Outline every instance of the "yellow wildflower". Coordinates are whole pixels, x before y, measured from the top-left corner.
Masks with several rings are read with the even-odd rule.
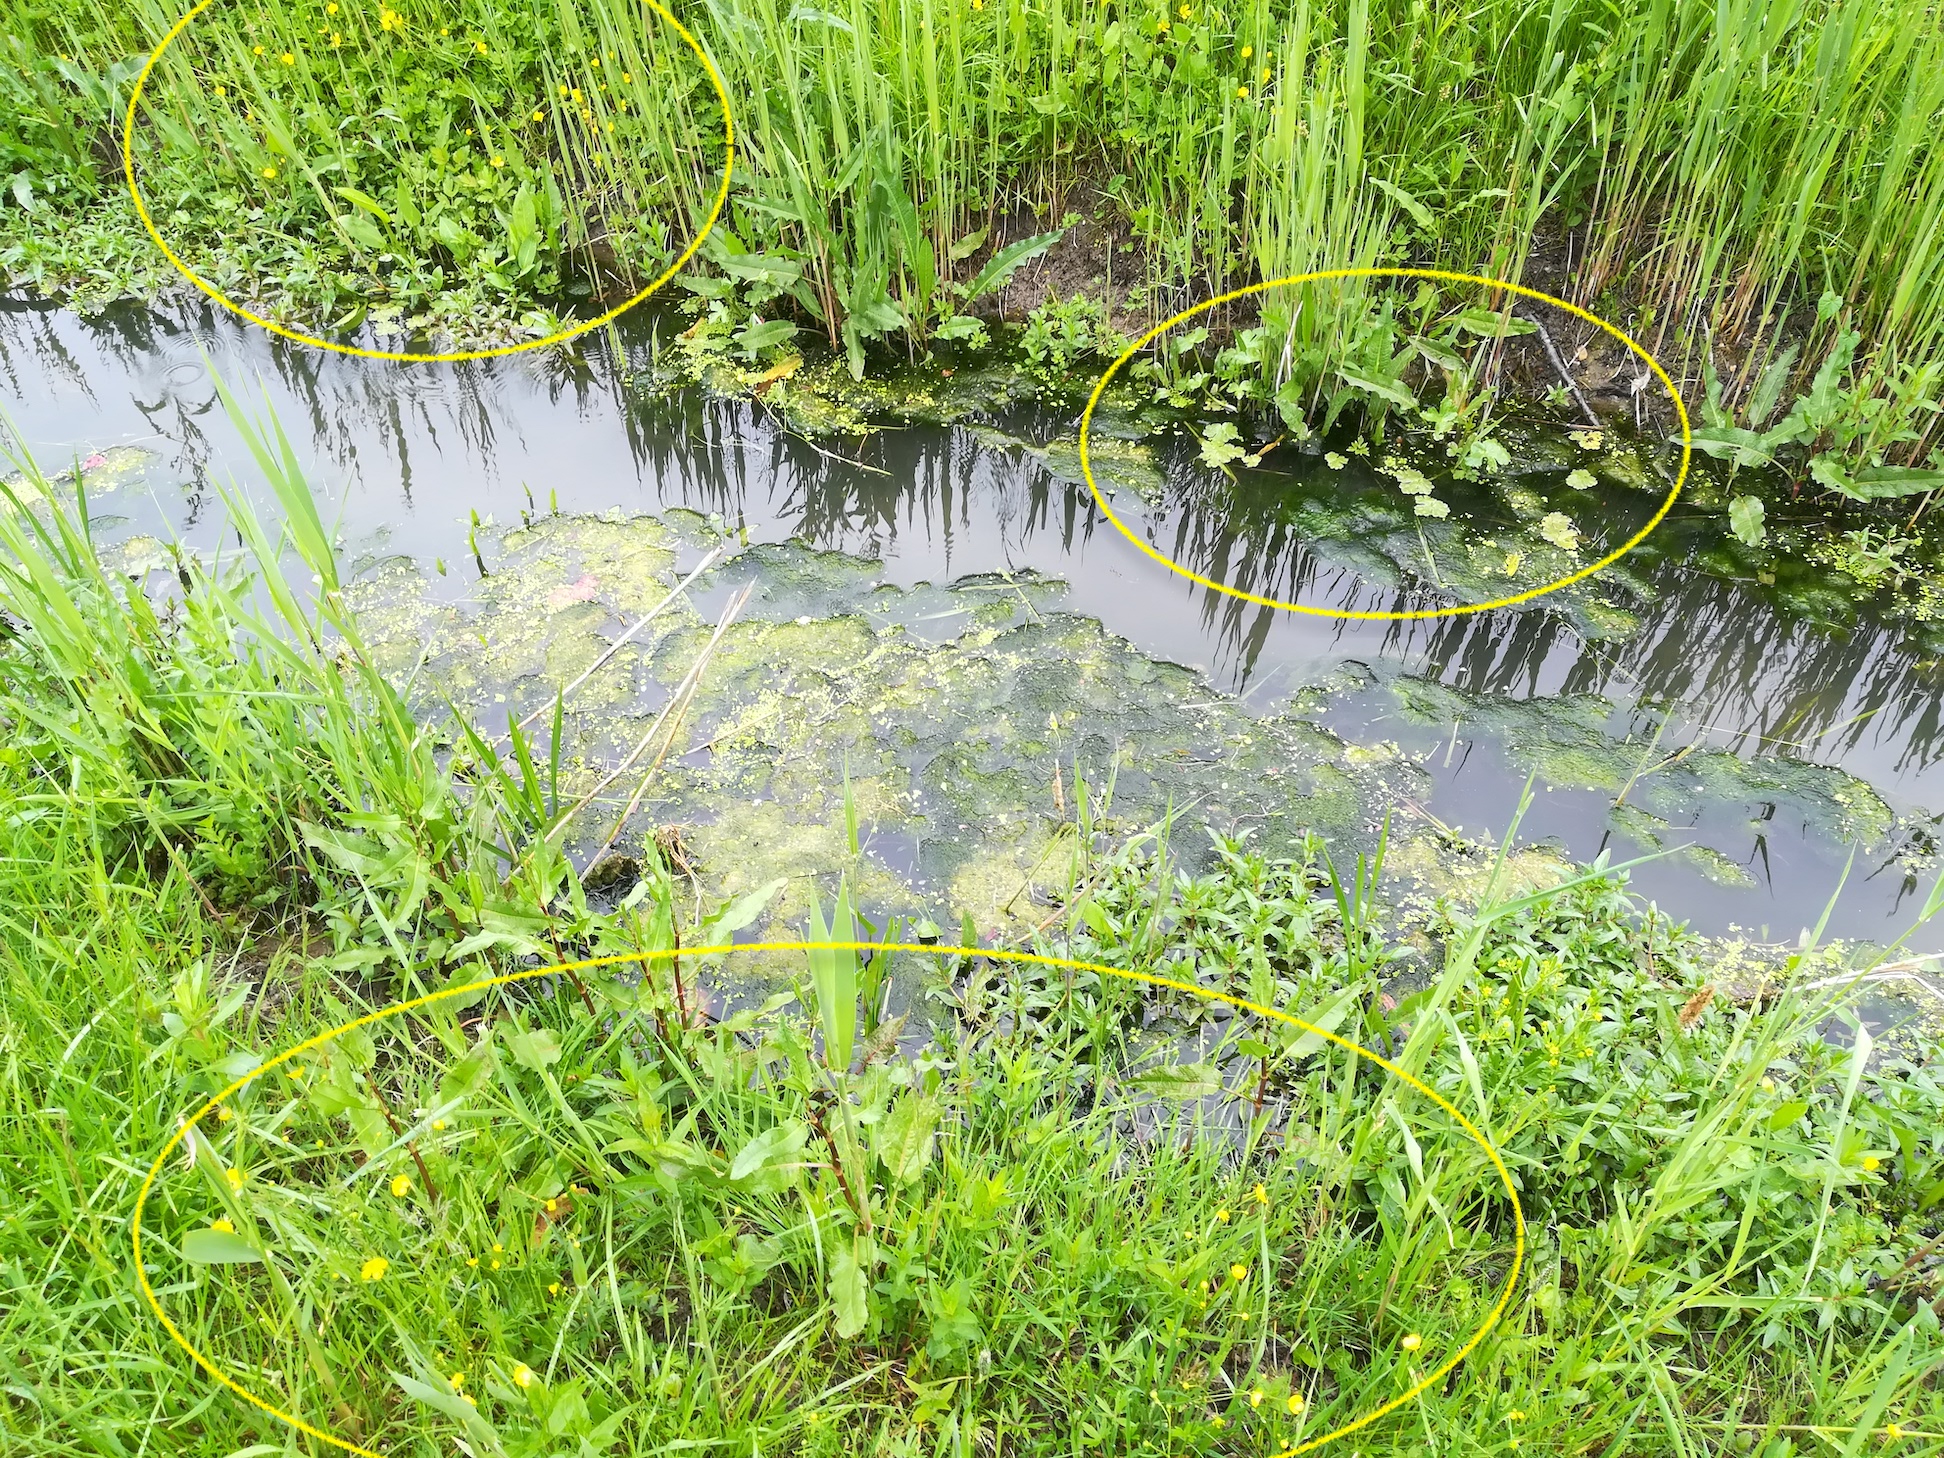
[[[382,8],[380,16],[381,29],[387,32],[404,28],[402,18],[397,12],[387,8]]]
[[[1252,58],[1253,50],[1251,46],[1245,46],[1241,52],[1241,59],[1246,61]]]
[[[219,98],[227,96],[227,92],[225,87],[219,84],[214,87],[214,94]],[[219,1117],[227,1113],[227,1109],[219,1109]]]
[[[283,64],[287,66],[294,66],[295,60],[294,54],[287,52],[281,55],[280,59]]]
[[[557,1282],[552,1282],[548,1287],[548,1291],[550,1295],[557,1296],[561,1289],[561,1283]]]
[[[1258,1204],[1266,1206],[1269,1202],[1264,1183],[1257,1183],[1252,1192],[1252,1197]]]
[[[233,1117],[233,1112],[226,1106],[219,1106],[216,1112],[216,1116],[219,1122],[229,1122]],[[219,86],[218,95],[222,94],[222,90]]]
[[[1233,1281],[1238,1282],[1244,1281],[1248,1274],[1248,1268],[1240,1263],[1232,1265],[1230,1273]]]
[[[1249,93],[1248,87],[1244,86],[1237,89],[1237,98],[1241,100],[1247,100]]]
[[[264,54],[264,47],[260,45],[252,47],[252,55],[260,56]]]
[[[333,48],[337,48],[341,46],[341,34],[333,31],[330,35],[330,44]]]
[[[1267,84],[1271,78],[1272,70],[1268,67],[1264,67],[1261,72],[1260,78],[1261,84]]]
[[[539,122],[544,120],[544,115],[542,111],[537,110],[532,113],[532,121]]]
[[[1192,17],[1192,10],[1188,5],[1184,4],[1179,7],[1177,14],[1184,21],[1189,21]]]
[[[557,1212],[558,1206],[558,1200],[550,1197],[544,1201],[544,1208],[547,1214],[551,1215]]]
[[[1251,1391],[1249,1398],[1250,1404],[1252,1408],[1259,1407],[1264,1398],[1264,1394],[1260,1388]]]
[[[1217,1414],[1212,1419],[1213,1425],[1219,1428],[1226,1426],[1226,1420],[1224,1416]]]
[[[326,6],[326,11],[327,15],[334,15],[338,13],[339,7],[335,0],[331,0]]]
[[[389,1259],[382,1257],[374,1257],[364,1262],[360,1270],[360,1279],[366,1282],[373,1282],[383,1278],[389,1267]]]
[[[453,1372],[448,1379],[449,1383],[454,1392],[459,1392],[463,1386],[466,1375],[462,1372]]]
[[[390,1191],[394,1198],[403,1198],[411,1190],[411,1181],[408,1176],[401,1174],[394,1177],[390,1183]]]
[[[1422,1336],[1414,1332],[1402,1337],[1401,1346],[1407,1351],[1416,1351],[1422,1346]]]
[[[494,1243],[492,1249],[495,1254],[502,1254],[504,1249],[502,1244],[498,1243]]]
[[[535,1379],[534,1375],[530,1368],[524,1364],[518,1364],[512,1374],[512,1379],[516,1386],[523,1388],[531,1386]]]
[[[225,1170],[225,1177],[233,1192],[241,1190],[245,1177],[237,1168],[232,1167]],[[274,176],[276,171],[272,168],[266,168],[264,173],[268,176]]]
[[[1892,1440],[1902,1439],[1903,1434],[1899,1425],[1893,1422],[1887,1425],[1884,1431],[1885,1437]]]
[[[1216,1212],[1215,1219],[1220,1223],[1227,1223],[1230,1219],[1230,1213],[1227,1208],[1221,1208]]]
[[[504,166],[504,157],[496,154],[490,158],[490,165],[495,168],[500,168]]]
[[[490,1269],[497,1270],[501,1268],[501,1260],[495,1259],[490,1262]]]
[[[211,1223],[210,1229],[221,1233],[234,1234],[234,1225],[226,1219],[217,1219]]]
[[[1866,1156],[1862,1162],[1863,1168],[1869,1172],[1876,1172],[1880,1167],[1880,1160],[1875,1156]]]
[[[1296,1414],[1302,1412],[1305,1406],[1305,1399],[1299,1394],[1293,1393],[1288,1397],[1286,1405],[1289,1413]]]
[[[483,56],[489,54],[489,49],[487,45],[484,41],[475,41],[476,51]]]
[[[1520,1422],[1524,1420],[1525,1416],[1522,1410],[1513,1410],[1508,1415],[1509,1420],[1513,1422]]]
[[[435,1131],[443,1131],[446,1127],[446,1122],[442,1119],[436,1119],[432,1121],[431,1128]]]
[[[632,78],[630,73],[624,71],[621,78],[624,84],[631,84]]]
[[[468,1257],[466,1263],[469,1268],[476,1268],[479,1262],[477,1257]]]

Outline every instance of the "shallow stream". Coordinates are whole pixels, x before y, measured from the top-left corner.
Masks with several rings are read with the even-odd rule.
[[[1168,574],[1100,519],[1074,469],[1072,415],[1022,405],[976,374],[939,386],[917,414],[863,442],[796,437],[762,406],[644,387],[648,319],[581,352],[452,366],[397,366],[316,353],[184,302],[91,319],[16,303],[0,316],[0,396],[36,458],[49,473],[83,462],[93,511],[134,572],[161,565],[156,538],[215,550],[222,509],[208,478],[252,480],[253,466],[217,400],[211,369],[280,419],[339,527],[375,632],[403,673],[425,653],[448,688],[486,720],[540,703],[714,544],[736,552],[578,703],[572,745],[588,767],[614,761],[665,700],[733,590],[754,583],[750,609],[706,676],[686,754],[672,759],[643,808],[659,822],[688,822],[692,846],[726,887],[820,866],[830,856],[846,764],[869,823],[879,902],[1031,921],[1059,819],[1074,815],[1074,767],[1133,824],[1174,807],[1177,844],[1192,861],[1205,824],[1274,838],[1305,824],[1366,847],[1388,812],[1401,873],[1433,889],[1476,865],[1461,840],[1502,834],[1530,773],[1538,795],[1519,837],[1574,859],[1674,851],[1632,871],[1637,890],[1703,930],[1785,940],[1816,920],[1855,852],[1829,931],[1883,941],[1903,930],[1929,876],[1944,787],[1938,720],[1940,665],[1889,629],[1799,607],[1841,603],[1835,586],[1796,581],[1793,596],[1736,571],[1712,521],[1683,512],[1608,581],[1525,608],[1422,622],[1355,622],[1259,609]],[[1415,542],[1457,571],[1465,554],[1424,537],[1373,464],[1286,452],[1229,487],[1183,441],[1129,449],[1115,504],[1157,545],[1220,579],[1336,607],[1422,606],[1433,598],[1400,564]],[[1655,452],[1611,451],[1578,516],[1622,531],[1664,491]],[[1561,499],[1574,449],[1563,433],[1527,432],[1513,469],[1535,501]],[[1477,559],[1492,503],[1452,497]],[[1913,945],[1944,948],[1939,926]]]

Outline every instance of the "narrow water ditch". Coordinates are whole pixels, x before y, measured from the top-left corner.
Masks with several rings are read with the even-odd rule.
[[[1830,933],[1885,941],[1905,927],[1939,832],[1938,661],[1894,631],[1846,616],[1835,585],[1743,573],[1712,524],[1683,513],[1609,578],[1521,609],[1413,623],[1307,618],[1238,602],[1170,575],[1110,529],[1079,482],[1069,416],[1011,398],[992,379],[933,380],[909,418],[863,442],[793,436],[763,406],[643,387],[651,319],[575,355],[408,368],[316,355],[183,303],[83,319],[58,309],[15,306],[0,316],[0,396],[44,468],[80,464],[101,537],[132,572],[167,569],[166,539],[214,552],[222,513],[208,480],[253,477],[217,402],[211,369],[275,411],[338,522],[374,632],[402,674],[418,664],[486,722],[540,703],[713,546],[731,556],[576,702],[568,751],[589,768],[615,759],[661,704],[731,592],[752,585],[751,603],[704,680],[688,755],[670,761],[643,810],[678,825],[722,889],[832,864],[846,768],[870,826],[877,902],[1029,926],[1056,825],[1072,816],[1075,766],[1128,823],[1175,811],[1177,849],[1193,856],[1209,828],[1271,836],[1303,825],[1366,846],[1389,817],[1398,874],[1432,890],[1451,883],[1505,827],[1529,774],[1539,794],[1520,832],[1536,861],[1672,852],[1632,873],[1638,891],[1705,931],[1791,941],[1843,882]],[[1421,603],[1411,551],[1437,554],[1430,570],[1516,576],[1527,550],[1490,538],[1492,500],[1451,500],[1470,536],[1421,531],[1381,462],[1289,453],[1225,485],[1180,440],[1122,453],[1117,500],[1154,542],[1229,581],[1248,579],[1339,606]],[[1651,509],[1660,467],[1654,451],[1611,442],[1586,488],[1573,441],[1532,430],[1509,477],[1540,509],[1566,505],[1589,534]]]

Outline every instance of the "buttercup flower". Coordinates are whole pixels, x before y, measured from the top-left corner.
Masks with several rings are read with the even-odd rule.
[[[1226,1207],[1220,1209],[1216,1212],[1215,1219],[1221,1223],[1227,1223],[1230,1219],[1230,1213]]]
[[[448,1377],[449,1384],[455,1393],[462,1389],[465,1378],[465,1373],[456,1371]]]
[[[500,168],[504,166],[504,160],[503,156],[495,155],[490,160],[490,165],[496,168]]]
[[[225,1170],[225,1178],[233,1191],[240,1191],[244,1182],[245,1176],[238,1170],[232,1167]],[[275,176],[275,168],[266,168],[264,173],[268,176]]]
[[[388,8],[381,8],[380,19],[381,29],[387,32],[403,29],[403,21],[401,16],[396,12]]]
[[[1253,54],[1253,49],[1249,46],[1245,46],[1241,52],[1241,59],[1245,61],[1251,59]]]
[[[534,1375],[530,1368],[524,1364],[518,1364],[512,1374],[512,1380],[517,1387],[526,1388],[531,1386],[535,1379]]]
[[[326,6],[326,11],[327,15],[334,15],[338,13],[339,7],[335,0],[331,0]]]
[[[382,1257],[374,1257],[365,1261],[360,1269],[360,1279],[366,1282],[373,1282],[383,1278],[389,1267],[389,1259]]]
[[[549,1294],[557,1296],[562,1288],[560,1282],[553,1282],[548,1287]]]
[[[220,98],[227,96],[227,92],[225,87],[219,84],[214,87],[214,95]],[[227,1111],[223,1109],[219,1109],[219,1116]]]
[[[1288,1412],[1292,1414],[1300,1413],[1305,1407],[1305,1399],[1299,1394],[1293,1393],[1288,1397],[1286,1405]]]
[[[260,56],[264,54],[264,47],[260,45],[252,47],[252,55]]]
[[[1233,1264],[1230,1271],[1232,1280],[1236,1282],[1244,1281],[1248,1274],[1248,1268],[1240,1264]]]
[[[1259,1388],[1251,1391],[1249,1398],[1250,1404],[1252,1408],[1259,1407],[1264,1398],[1264,1394]]]
[[[544,1210],[550,1215],[556,1213],[558,1208],[558,1200],[550,1197],[544,1201]]]
[[[1246,100],[1249,94],[1248,88],[1245,86],[1237,88],[1237,99]]]
[[[1407,1351],[1416,1351],[1422,1346],[1422,1336],[1416,1333],[1410,1333],[1402,1338],[1401,1345]]]
[[[1257,1182],[1252,1192],[1252,1197],[1259,1205],[1267,1205],[1269,1201],[1264,1184]]]
[[[283,64],[287,66],[294,66],[295,60],[294,54],[287,52],[281,55],[280,59]]]
[[[210,1229],[221,1233],[234,1234],[234,1225],[226,1219],[217,1219],[210,1224]]]
[[[1880,1160],[1874,1156],[1867,1156],[1862,1160],[1862,1165],[1865,1170],[1869,1172],[1876,1172],[1880,1167]]]
[[[411,1190],[411,1181],[408,1176],[401,1174],[394,1177],[390,1183],[390,1191],[394,1198],[403,1198]]]

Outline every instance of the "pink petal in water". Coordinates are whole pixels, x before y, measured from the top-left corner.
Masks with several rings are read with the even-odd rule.
[[[83,471],[89,471],[96,470],[107,464],[107,459],[104,454],[97,452],[86,458],[82,464]]]
[[[593,600],[597,591],[597,582],[593,576],[585,574],[574,582],[556,588],[547,595],[546,606],[550,612],[556,612],[576,603]]]

